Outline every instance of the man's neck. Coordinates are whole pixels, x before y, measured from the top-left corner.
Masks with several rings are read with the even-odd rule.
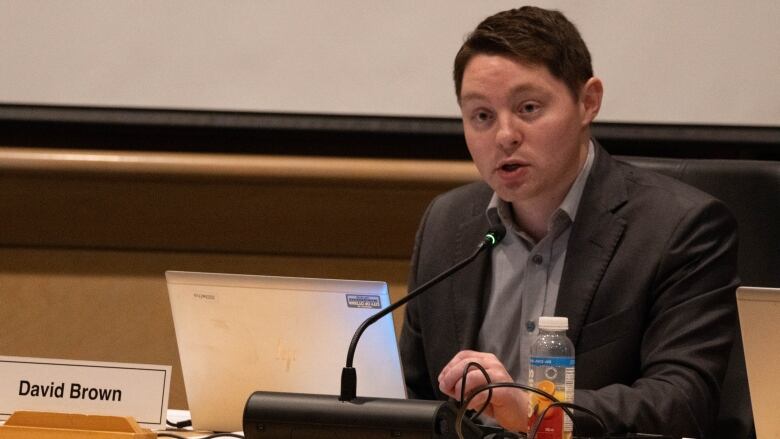
[[[579,174],[583,171],[590,147],[590,137],[585,140],[587,146],[583,149],[583,153],[579,160],[579,165],[576,172],[568,178],[568,183],[555,193],[544,196],[512,203],[512,208],[515,222],[520,228],[537,242],[544,238],[548,232],[550,219],[566,197]]]
[[[530,201],[519,203],[512,203],[512,207],[515,223],[536,242],[538,242],[545,237],[548,232],[548,223],[550,218],[559,205],[564,196],[558,198],[547,200]]]

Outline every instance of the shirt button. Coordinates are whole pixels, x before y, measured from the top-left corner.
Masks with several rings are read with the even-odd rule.
[[[527,321],[526,326],[528,332],[533,332],[535,328],[535,324],[534,321]]]
[[[537,254],[536,254],[532,256],[532,261],[537,265],[539,265],[543,263],[543,258],[541,255]]]

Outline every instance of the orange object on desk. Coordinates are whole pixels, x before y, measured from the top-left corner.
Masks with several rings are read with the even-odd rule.
[[[132,417],[74,414],[24,411],[18,411],[11,415],[4,425],[0,426],[0,439],[78,439],[82,438],[97,439],[155,439],[157,434],[147,429],[140,427]]]

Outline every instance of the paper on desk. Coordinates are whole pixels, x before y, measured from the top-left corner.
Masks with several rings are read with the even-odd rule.
[[[167,412],[167,420],[173,423],[175,423],[184,421],[192,419],[188,410],[183,410],[169,409]],[[192,435],[187,434],[187,437],[195,439],[200,438],[205,438],[213,433],[207,432],[208,433],[199,434],[195,433]],[[178,430],[179,431],[193,431],[192,427],[189,427]],[[243,431],[232,432],[235,433],[243,435]]]

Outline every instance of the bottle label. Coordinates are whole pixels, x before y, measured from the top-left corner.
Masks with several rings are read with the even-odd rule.
[[[530,357],[529,385],[550,394],[560,401],[573,402],[574,398],[574,371],[575,359],[570,357]],[[529,430],[534,426],[540,416],[544,413],[544,417],[540,422],[536,437],[540,439],[569,439],[572,435],[572,421],[560,408],[554,407],[547,410],[552,401],[543,396],[533,393],[529,397]]]
[[[530,365],[532,368],[538,366],[543,366],[562,367],[566,368],[570,367],[573,368],[575,364],[575,359],[570,357],[530,357]]]

